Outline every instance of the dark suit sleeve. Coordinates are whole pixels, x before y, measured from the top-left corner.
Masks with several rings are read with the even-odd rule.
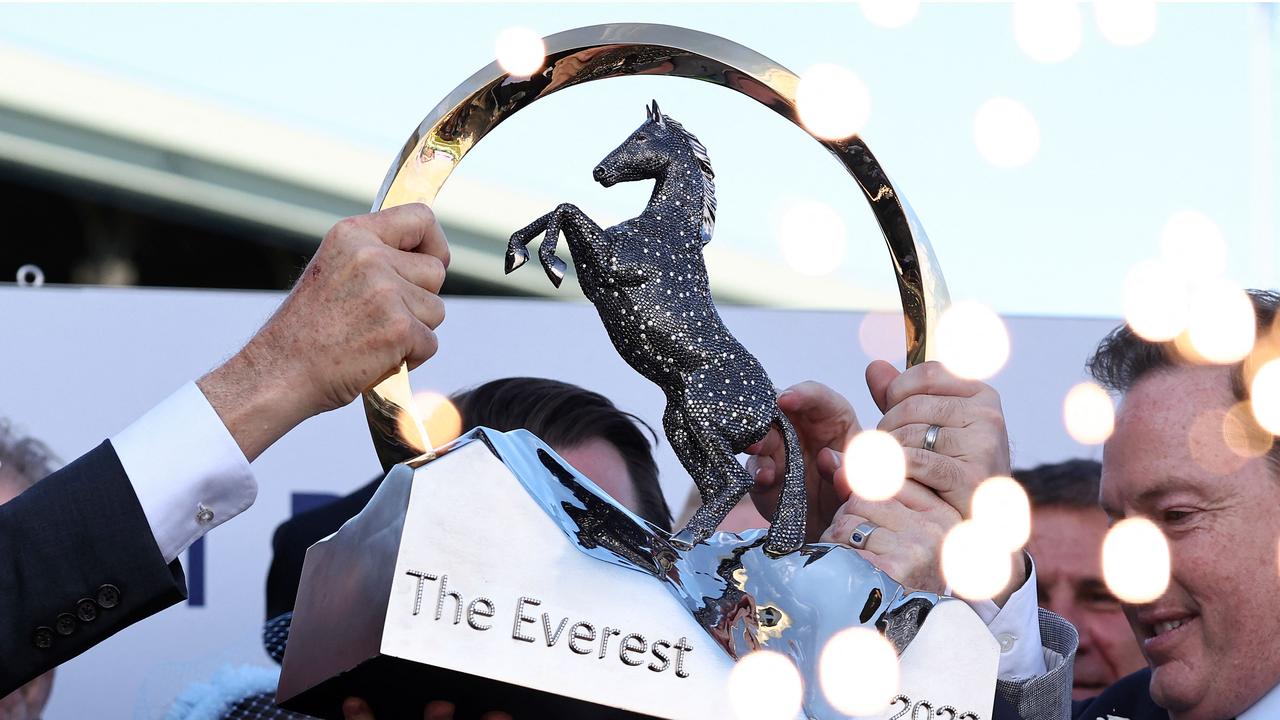
[[[178,561],[166,565],[133,488],[110,442],[106,442],[0,507],[0,698],[49,669],[74,657],[122,629],[186,598],[185,579]]]

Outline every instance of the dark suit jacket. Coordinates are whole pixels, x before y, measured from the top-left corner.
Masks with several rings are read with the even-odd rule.
[[[179,562],[166,565],[133,488],[109,442],[104,443],[0,507],[0,697],[55,666],[74,657],[122,629],[186,598],[185,579]]]
[[[277,527],[273,537],[273,556],[267,580],[266,601],[266,619],[270,620],[294,609],[306,552],[311,545],[337,531],[341,525],[364,509],[383,479],[379,477],[352,493],[322,506],[296,515]]]
[[[1077,720],[1094,720],[1112,715],[1130,720],[1168,720],[1169,716],[1165,709],[1155,704],[1149,695],[1150,669],[1144,669],[1119,680],[1107,688],[1098,697],[1073,703],[1073,717]]]

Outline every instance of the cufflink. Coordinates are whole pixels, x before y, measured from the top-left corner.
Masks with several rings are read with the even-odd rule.
[[[198,504],[195,518],[198,524],[204,525],[210,523],[214,518],[214,512],[210,509],[202,504]]]
[[[109,584],[103,584],[98,590],[96,594],[96,604],[103,609],[110,609],[115,607],[119,604],[120,592],[116,586]]]

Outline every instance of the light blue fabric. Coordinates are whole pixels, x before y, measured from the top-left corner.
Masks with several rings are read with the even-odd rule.
[[[224,667],[218,670],[210,681],[194,684],[181,693],[165,716],[164,720],[220,720],[234,703],[245,697],[266,692],[274,693],[278,685],[280,668],[243,665]]]

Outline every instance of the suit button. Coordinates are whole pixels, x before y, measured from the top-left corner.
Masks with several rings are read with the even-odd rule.
[[[97,616],[98,607],[94,600],[87,598],[83,598],[76,604],[76,614],[80,621],[85,622],[91,622],[95,620]]]
[[[120,596],[120,591],[116,586],[109,584],[104,584],[98,590],[96,596],[96,601],[99,606],[104,609],[110,609],[115,607],[119,604]]]
[[[62,613],[57,616],[54,628],[58,634],[65,636],[71,635],[74,631],[76,627],[76,621],[74,616],[69,613]]]
[[[51,628],[44,626],[40,626],[35,631],[32,638],[34,646],[40,649],[48,649],[53,645],[54,634]]]

